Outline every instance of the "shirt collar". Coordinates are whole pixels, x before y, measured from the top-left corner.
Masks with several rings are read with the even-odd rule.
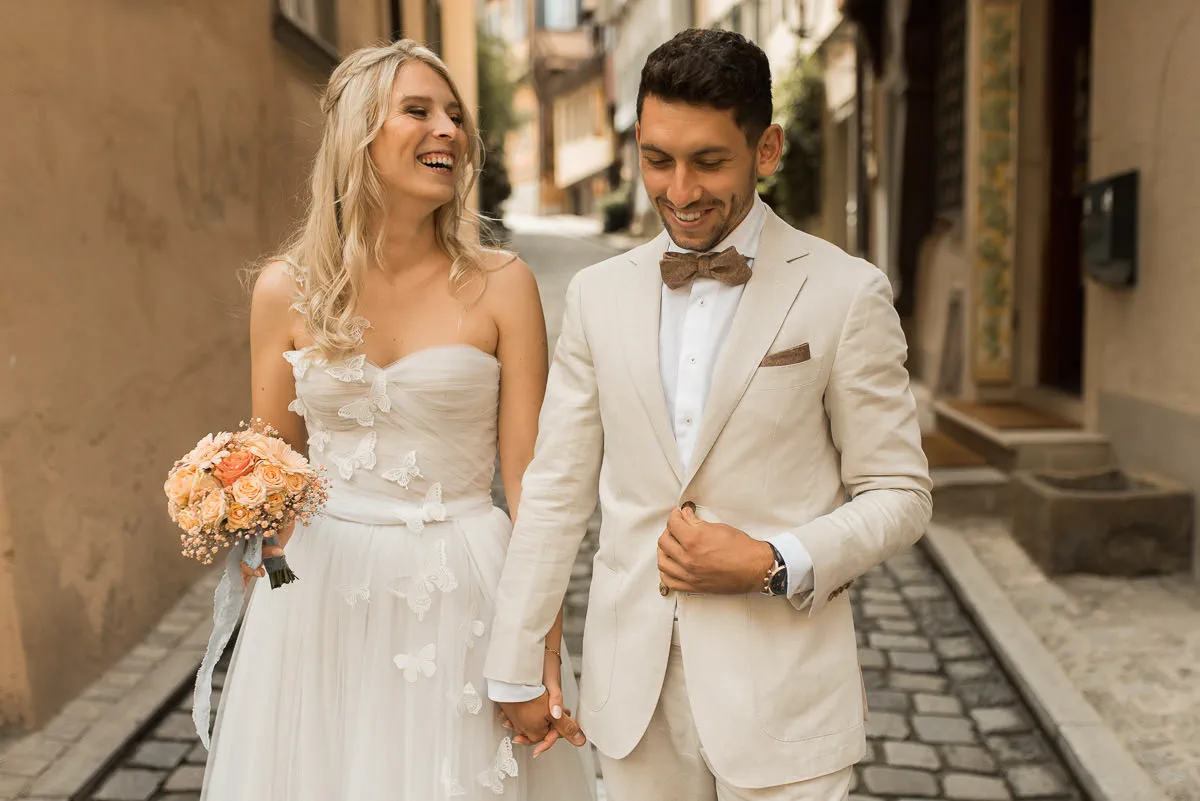
[[[761,235],[766,219],[766,205],[756,193],[752,206],[746,216],[732,232],[708,252],[719,252],[729,247],[733,247],[744,257],[751,260],[755,258]],[[672,240],[668,239],[667,251],[676,253],[693,252],[680,247]]]

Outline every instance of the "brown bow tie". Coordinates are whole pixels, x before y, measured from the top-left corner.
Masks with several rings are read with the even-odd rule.
[[[733,247],[729,247],[719,253],[707,253],[703,254],[671,252],[665,253],[660,263],[662,279],[665,285],[672,290],[682,287],[698,277],[712,278],[732,287],[747,283],[752,273],[746,258]]]

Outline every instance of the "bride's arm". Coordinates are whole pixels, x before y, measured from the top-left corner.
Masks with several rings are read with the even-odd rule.
[[[287,406],[295,399],[295,383],[291,365],[283,358],[283,353],[294,348],[294,332],[299,322],[299,316],[291,307],[296,295],[296,287],[283,264],[277,262],[269,265],[262,271],[255,284],[251,304],[250,326],[252,417],[260,418],[276,428],[292,448],[303,455],[307,450],[307,435],[303,418],[290,411]],[[281,547],[286,545],[294,527],[289,525],[278,537]]]
[[[522,477],[532,458],[537,434],[538,418],[546,387],[548,368],[548,354],[545,321],[536,281],[528,266],[519,259],[514,259],[489,275],[487,293],[497,330],[496,357],[500,364],[500,388],[498,418],[498,441],[501,476],[511,517],[515,518],[520,501]]]

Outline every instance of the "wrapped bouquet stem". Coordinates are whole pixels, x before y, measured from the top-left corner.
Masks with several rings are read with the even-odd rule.
[[[164,486],[170,518],[180,526],[183,555],[209,565],[223,549],[229,548],[225,571],[215,595],[214,628],[197,680],[193,717],[202,740],[207,747],[212,672],[235,627],[241,604],[240,562],[256,570],[261,564],[266,570],[272,591],[299,579],[282,555],[263,558],[263,546],[279,546],[278,534],[292,522],[306,522],[318,513],[328,498],[328,481],[280,437],[280,433],[258,418],[238,431],[207,435],[171,468]]]

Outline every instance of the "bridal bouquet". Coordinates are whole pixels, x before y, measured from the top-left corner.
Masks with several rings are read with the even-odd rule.
[[[327,501],[329,482],[279,436],[279,432],[257,418],[234,433],[222,432],[205,436],[193,450],[175,463],[164,484],[170,518],[185,532],[181,536],[183,555],[209,565],[221,549],[245,541],[248,553],[260,554],[262,544],[277,545],[276,534],[290,522],[310,520]],[[297,579],[282,555],[263,560],[273,590]],[[246,562],[257,568],[257,557],[252,558]]]

